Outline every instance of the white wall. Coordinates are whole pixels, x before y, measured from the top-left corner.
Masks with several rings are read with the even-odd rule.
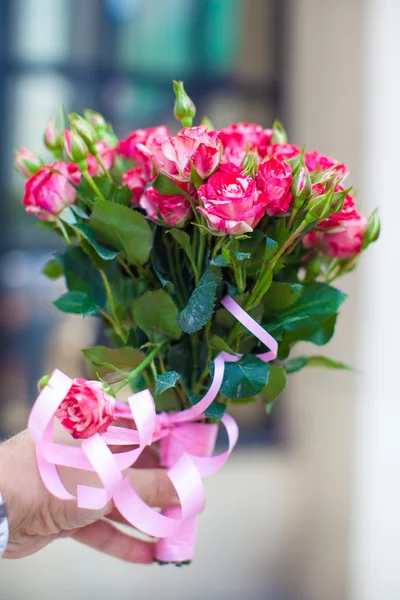
[[[364,265],[362,283],[362,327],[359,346],[364,371],[367,375],[361,383],[357,409],[357,430],[352,542],[351,581],[351,600],[398,600],[400,596],[400,562],[399,558],[400,536],[400,434],[400,397],[398,384],[400,324],[399,305],[399,275],[400,253],[398,242],[400,217],[400,205],[397,192],[399,185],[399,162],[398,141],[400,137],[400,40],[398,28],[400,21],[400,3],[396,0],[367,0],[365,17],[364,66],[363,158],[365,189],[369,207],[379,204],[383,227],[382,237]]]

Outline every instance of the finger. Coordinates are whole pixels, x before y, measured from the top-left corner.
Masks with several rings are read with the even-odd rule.
[[[124,561],[132,563],[149,564],[153,563],[154,553],[154,545],[132,537],[124,533],[108,522],[101,520],[76,531],[71,537],[77,541],[104,553]]]
[[[161,469],[128,469],[126,474],[138,495],[150,506],[162,508],[179,505],[179,500],[175,489],[165,470]]]

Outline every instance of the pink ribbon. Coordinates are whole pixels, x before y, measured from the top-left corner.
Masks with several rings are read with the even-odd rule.
[[[154,401],[148,389],[131,396],[127,405],[117,403],[116,416],[133,419],[137,430],[112,426],[102,435],[96,434],[90,438],[83,440],[80,447],[66,445],[53,442],[53,429],[56,412],[72,384],[72,380],[60,371],[56,370],[34,404],[29,418],[28,429],[36,445],[37,461],[42,480],[51,494],[64,501],[76,498],[66,490],[57,472],[57,465],[96,472],[102,484],[102,488],[83,485],[78,486],[76,499],[80,508],[101,509],[111,500],[130,524],[153,537],[164,538],[175,535],[184,523],[199,513],[204,503],[204,491],[202,479],[218,471],[226,461],[237,442],[238,428],[233,418],[227,413],[220,419],[228,434],[228,449],[219,455],[210,457],[189,453],[185,449],[189,447],[193,449],[193,441],[200,436],[195,431],[201,424],[197,423],[218,394],[223,380],[225,363],[239,361],[241,356],[221,352],[214,361],[214,374],[210,388],[199,403],[181,412],[156,414]],[[167,473],[176,490],[180,503],[180,516],[172,518],[158,512],[149,506],[140,498],[122,472],[134,464],[146,447],[169,436],[179,442],[182,448],[168,467]],[[265,362],[276,359],[278,343],[230,297],[226,296],[221,303],[235,318],[268,347],[269,351],[257,356]],[[136,446],[132,451],[114,454],[109,450],[109,445],[118,446]],[[205,454],[200,447],[198,454]]]

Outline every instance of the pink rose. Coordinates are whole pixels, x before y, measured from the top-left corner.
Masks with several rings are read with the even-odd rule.
[[[32,213],[39,218],[45,220],[52,220],[67,206],[75,203],[76,197],[76,189],[69,183],[68,179],[71,179],[74,183],[78,181],[77,165],[62,162],[44,166],[26,182],[23,203],[27,212]]]
[[[341,211],[333,214],[304,236],[303,243],[306,248],[318,248],[324,253],[336,258],[347,258],[361,252],[363,234],[366,224],[365,218],[357,211],[355,203],[349,193],[345,198],[344,205]],[[324,184],[316,184],[313,189],[321,185],[321,193],[324,193]],[[343,187],[337,186],[336,191],[343,191]]]
[[[183,226],[191,214],[191,206],[189,201],[185,196],[177,194],[173,196],[169,196],[161,194],[150,186],[141,197],[140,201],[140,205],[146,212],[149,218],[156,222],[162,221],[168,225],[179,228]],[[187,183],[183,183],[179,184],[176,182],[180,187],[193,196],[195,195],[195,191],[192,185]]]
[[[85,439],[90,437],[97,433],[104,433],[115,419],[114,415],[115,401],[113,397],[106,393],[101,382],[95,381],[87,381],[83,378],[73,379],[72,385],[57,411],[56,415],[64,427],[71,433],[73,438],[78,439]]]
[[[348,173],[348,169],[345,164],[340,164],[336,159],[329,157],[324,156],[320,154],[317,150],[311,152],[305,153],[305,163],[309,171],[313,172],[318,170],[322,171],[327,170],[332,168],[330,167],[336,167],[328,174],[330,178],[335,171],[339,179],[344,179]]]
[[[114,163],[116,149],[111,147],[104,141],[99,141],[95,143],[95,145],[98,153],[106,169],[110,170]],[[89,154],[87,158],[87,164],[89,173],[92,177],[95,176],[101,176],[104,172],[102,167],[96,158],[93,154]]]
[[[293,197],[290,190],[292,179],[292,169],[288,163],[271,158],[260,165],[257,177],[257,182],[258,188],[265,197],[267,214],[272,216],[285,214],[289,209]]]
[[[256,149],[260,158],[267,156],[270,142],[273,134],[273,130],[267,130],[256,124],[242,123],[237,123],[229,126],[221,131],[222,135],[221,137],[224,149],[223,158],[223,163],[231,163],[240,166],[248,149],[252,150]]]
[[[15,156],[14,162],[20,173],[26,177],[29,177],[33,174],[37,173],[39,169],[43,166],[43,162],[33,153],[24,147],[22,145],[21,147]]]
[[[199,187],[198,194],[202,202],[198,209],[207,219],[212,232],[221,232],[225,234],[240,234],[251,232],[264,215],[266,208],[265,196],[257,190],[256,183],[251,177],[218,171],[208,179],[208,182]]]
[[[182,181],[190,181],[191,170],[192,164],[201,178],[205,179],[211,175],[216,169],[220,161],[222,149],[221,134],[219,131],[209,131],[205,126],[182,129],[175,137],[170,137],[162,143],[162,152],[165,158],[173,164],[178,174],[176,177]],[[164,169],[167,173],[172,174],[168,169]]]
[[[323,231],[314,229],[306,234],[303,239],[303,243],[306,248],[318,248],[324,253],[334,258],[339,258],[344,259],[359,254],[362,248],[363,233],[366,226],[366,219],[359,214],[358,218],[343,221],[340,227]]]
[[[132,202],[135,206],[139,206],[141,197],[144,192],[147,181],[141,168],[137,167],[132,169],[131,169],[124,173],[122,181],[123,185],[127,185],[132,192]]]
[[[140,166],[149,180],[152,176],[154,167],[158,171],[164,170],[169,173],[173,174],[176,170],[173,163],[164,157],[162,150],[162,142],[169,138],[172,133],[163,125],[145,129],[141,129],[134,131],[125,139],[120,141],[117,148],[118,153],[134,161],[136,165]]]
[[[292,159],[300,155],[300,150],[297,146],[290,144],[273,144],[270,148],[268,152],[268,156],[276,159],[282,161],[286,161]]]

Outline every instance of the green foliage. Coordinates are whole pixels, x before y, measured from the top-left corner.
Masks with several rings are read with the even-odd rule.
[[[116,190],[113,197],[113,201],[119,204],[126,205],[124,206],[129,206],[131,202],[132,198],[132,192],[127,185],[126,185],[121,188]]]
[[[107,367],[114,370],[130,371],[137,367],[144,359],[145,355],[141,350],[129,347],[125,347],[114,349],[103,346],[95,346],[90,348],[82,349],[82,353],[89,364],[93,367]]]
[[[143,294],[141,297],[134,301],[133,316],[138,327],[145,332],[149,339],[154,342],[167,338],[175,340],[179,339],[182,333],[177,321],[178,314],[178,310],[172,299],[166,291],[160,289],[154,292],[150,291]]]
[[[175,371],[168,371],[155,377],[155,394],[158,395],[175,386],[180,377],[179,373]]]
[[[290,360],[286,363],[285,368],[287,373],[293,373],[298,371],[305,367],[310,367],[325,368],[339,370],[353,370],[352,368],[344,363],[336,361],[327,357],[323,356],[301,356]]]
[[[208,408],[205,412],[206,417],[211,419],[220,420],[226,411],[227,407],[226,403],[222,402],[221,399],[217,397]],[[189,389],[186,389],[189,400],[192,405],[196,404],[203,399],[203,395],[195,393]]]
[[[42,273],[47,277],[52,280],[56,280],[60,278],[64,273],[63,267],[61,263],[55,257],[49,261],[45,265],[42,270]]]
[[[273,404],[275,401],[284,390],[286,386],[287,380],[286,373],[284,369],[280,367],[274,365],[270,365],[270,370],[268,382],[263,391],[264,400],[267,406]]]
[[[263,303],[268,314],[283,311],[294,304],[300,296],[303,290],[303,285],[295,283],[272,282],[266,294],[263,299]]]
[[[85,292],[67,292],[52,303],[61,311],[67,313],[80,314],[84,317],[87,316],[94,315],[99,311],[97,306]]]
[[[102,308],[105,304],[106,295],[103,282],[99,272],[82,248],[75,246],[68,246],[63,257],[64,271],[67,287],[69,291],[86,293],[90,300]]]
[[[123,205],[110,202],[97,201],[89,222],[90,229],[101,238],[104,242],[117,250],[124,252],[129,262],[136,264],[143,265],[149,259],[153,238],[153,233],[148,223],[142,214]]]
[[[240,399],[253,397],[260,393],[267,384],[270,371],[270,365],[265,363],[254,355],[249,354],[241,358],[239,362],[225,364],[225,371],[223,381],[221,388],[221,393],[229,399]]]
[[[184,251],[188,257],[194,271],[196,273],[195,261],[192,253],[190,236],[182,230],[176,229],[168,231],[177,243]]]
[[[152,183],[151,181],[151,186],[162,195],[167,195],[172,196],[181,195],[185,196],[186,192],[174,181],[165,175],[160,174]]]
[[[88,226],[84,224],[77,223],[73,226],[80,231],[80,232],[102,260],[106,262],[114,260],[118,255],[118,251],[108,249],[103,246],[97,242],[94,234],[92,230]]]
[[[213,314],[215,309],[217,289],[221,279],[209,268],[201,278],[198,285],[193,292],[186,306],[179,314],[178,322],[182,330],[187,333],[192,334],[203,328],[205,324],[209,321]]]

